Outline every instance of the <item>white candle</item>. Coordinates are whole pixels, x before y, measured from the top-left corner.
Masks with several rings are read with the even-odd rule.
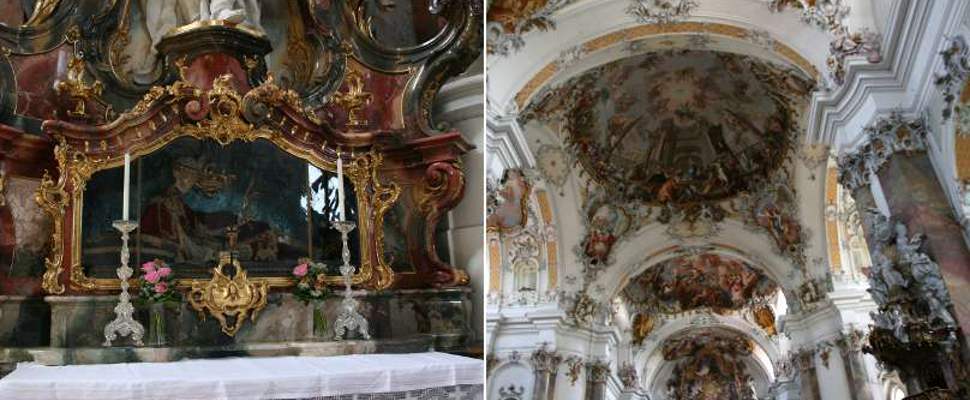
[[[337,164],[338,186],[338,212],[340,221],[345,221],[345,209],[344,205],[345,201],[344,186],[342,157],[338,151],[337,158]]]
[[[130,154],[126,152],[124,158],[124,169],[123,204],[123,220],[127,221],[129,218],[129,208],[130,186]]]

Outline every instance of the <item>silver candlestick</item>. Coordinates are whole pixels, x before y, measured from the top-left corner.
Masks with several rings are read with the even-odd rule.
[[[345,286],[344,297],[341,304],[341,311],[337,318],[334,326],[335,340],[340,341],[347,332],[359,331],[365,340],[370,338],[367,320],[358,312],[359,302],[353,298],[352,289],[352,276],[355,268],[350,264],[350,251],[348,245],[348,233],[357,227],[355,223],[351,221],[337,221],[332,224],[341,234],[341,239],[343,244],[342,251],[343,264],[340,268],[341,275],[343,276]]]
[[[120,280],[121,292],[119,296],[119,302],[114,309],[116,315],[115,319],[106,325],[104,329],[105,341],[103,346],[111,346],[111,342],[119,336],[130,336],[137,346],[143,346],[144,327],[140,323],[133,319],[134,308],[130,300],[128,279],[132,276],[133,271],[129,266],[130,253],[128,244],[130,232],[134,231],[139,226],[136,222],[128,220],[119,220],[113,222],[113,227],[122,233],[121,265],[117,270],[117,275]]]

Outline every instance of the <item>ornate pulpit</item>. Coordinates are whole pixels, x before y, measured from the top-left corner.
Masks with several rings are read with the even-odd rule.
[[[468,274],[448,262],[440,221],[462,198],[465,190],[461,155],[470,148],[459,132],[436,130],[430,107],[440,86],[477,59],[481,46],[481,4],[466,1],[394,2],[296,0],[228,9],[188,7],[191,12],[141,9],[153,6],[129,0],[94,4],[65,0],[51,2],[50,12],[17,29],[0,24],[0,142],[2,167],[6,198],[18,197],[15,213],[0,205],[0,226],[18,236],[44,241],[22,268],[12,269],[0,294],[18,297],[20,310],[38,310],[37,330],[49,326],[49,338],[32,345],[49,345],[48,357],[99,362],[111,357],[110,349],[90,350],[100,329],[90,327],[110,318],[110,309],[121,283],[115,274],[120,243],[109,222],[120,217],[124,155],[132,157],[131,219],[139,224],[130,236],[133,296],[146,284],[138,279],[141,264],[162,259],[174,272],[173,288],[189,300],[162,315],[170,356],[205,355],[217,350],[246,353],[253,343],[305,342],[300,348],[328,353],[327,336],[318,328],[332,319],[339,297],[308,303],[293,298],[294,268],[308,262],[326,266],[321,281],[331,292],[342,289],[340,235],[332,225],[343,218],[357,223],[348,245],[353,266],[352,285],[381,347],[435,338],[435,345],[460,349],[469,329]],[[234,304],[233,319],[227,323],[211,303],[199,307],[222,324],[186,307],[233,288],[257,291],[259,309]],[[6,259],[26,255],[21,237],[0,245]],[[338,186],[349,194],[347,211],[336,211]],[[44,225],[13,231],[17,219],[34,218]],[[348,180],[336,180],[338,159]],[[28,191],[37,204],[22,205]],[[225,286],[210,287],[219,273]],[[281,345],[281,353],[304,351]],[[222,270],[234,265],[235,277]]]

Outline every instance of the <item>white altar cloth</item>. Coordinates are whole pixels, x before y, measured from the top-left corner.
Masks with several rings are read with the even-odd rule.
[[[484,385],[484,363],[480,360],[443,353],[413,353],[409,354],[371,354],[325,357],[293,357],[237,358],[191,360],[163,363],[140,363],[52,366],[43,366],[32,363],[20,363],[12,373],[0,380],[0,400],[118,400],[141,399],[175,400],[260,399],[301,399],[352,394],[392,393],[472,385]]]

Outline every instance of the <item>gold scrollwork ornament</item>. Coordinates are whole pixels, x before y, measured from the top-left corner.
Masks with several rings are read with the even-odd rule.
[[[365,128],[368,123],[366,117],[362,115],[363,108],[371,103],[372,95],[364,90],[364,81],[360,72],[355,69],[350,69],[346,76],[347,88],[346,92],[337,93],[333,95],[333,100],[335,104],[346,110],[347,114],[347,122],[346,124],[348,128]]]
[[[773,336],[777,334],[775,323],[775,314],[769,305],[760,305],[753,311],[756,322],[769,336]]]
[[[45,259],[45,271],[42,278],[42,287],[48,294],[63,294],[66,287],[61,283],[59,278],[62,271],[63,251],[62,245],[63,219],[68,197],[64,189],[65,181],[64,177],[59,178],[56,183],[46,171],[35,195],[35,200],[52,221],[52,228],[50,244],[50,253]]]
[[[647,338],[654,329],[656,325],[656,321],[650,314],[640,313],[635,316],[633,323],[633,330],[632,334],[633,338],[633,343],[636,345],[642,345],[644,340]]]
[[[255,321],[259,311],[266,306],[269,285],[265,281],[250,281],[245,270],[237,260],[231,260],[227,252],[221,255],[219,264],[213,270],[213,278],[207,282],[194,282],[188,297],[189,303],[194,310],[198,312],[204,321],[206,311],[220,323],[223,332],[233,338],[247,318]],[[230,265],[235,268],[235,275],[231,278],[223,272],[223,266]]]

